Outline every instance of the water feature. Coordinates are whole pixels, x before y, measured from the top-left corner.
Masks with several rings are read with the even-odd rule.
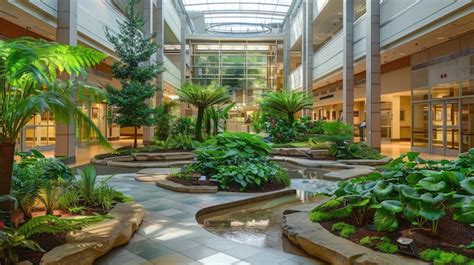
[[[283,212],[287,209],[295,207],[301,207],[310,202],[314,202],[323,198],[322,196],[315,196],[315,194],[327,192],[336,189],[337,182],[328,180],[324,178],[324,174],[333,171],[341,169],[333,167],[307,168],[284,162],[280,162],[281,166],[288,170],[291,180],[291,187],[297,190],[296,195],[287,195],[282,197],[249,204],[209,214],[203,217],[203,226],[209,231],[225,238],[250,245],[275,249],[296,255],[307,256],[304,251],[290,242],[282,233],[281,227]]]

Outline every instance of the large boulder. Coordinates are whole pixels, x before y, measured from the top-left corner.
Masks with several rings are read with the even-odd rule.
[[[109,213],[113,219],[107,219],[78,231],[68,233],[66,237],[66,244],[57,247],[46,253],[42,258],[40,262],[41,265],[68,265],[72,264],[79,265],[87,265],[92,264],[95,260],[109,252],[112,248],[120,246],[129,242],[133,234],[138,228],[144,218],[145,210],[140,204],[134,203],[118,203]]]

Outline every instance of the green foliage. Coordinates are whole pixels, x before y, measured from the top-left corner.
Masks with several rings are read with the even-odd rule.
[[[338,232],[341,237],[347,238],[352,235],[356,233],[357,231],[356,227],[343,222],[339,222],[334,224],[333,224],[331,228],[331,231],[336,232]]]
[[[193,133],[194,131],[194,122],[192,118],[188,117],[178,117],[172,127],[171,133],[174,135],[189,135]]]
[[[24,224],[17,230],[18,234],[24,235],[27,238],[37,234],[44,234],[42,233],[55,234],[62,233],[81,229],[87,226],[98,222],[104,220],[105,217],[100,215],[92,216],[85,216],[70,218],[62,218],[50,215],[45,215],[43,216],[35,217]]]
[[[79,206],[93,207],[97,206],[101,207],[105,211],[109,211],[115,202],[131,201],[131,198],[118,191],[111,187],[106,183],[114,176],[110,176],[100,181],[97,180],[97,174],[93,166],[89,166],[82,170],[78,169],[77,171],[79,178],[71,184],[65,192],[67,194],[68,198],[64,198],[62,204],[64,208],[73,208]],[[73,203],[75,202],[68,197],[75,193],[76,195],[76,199],[78,203]]]
[[[0,264],[7,264],[5,265],[16,263],[18,262],[18,252],[17,254],[19,248],[25,248],[30,249],[36,251],[40,251],[44,252],[44,250],[35,242],[31,240],[28,240],[26,236],[19,233],[14,229],[10,228],[5,228],[2,230],[0,230]]]
[[[449,252],[438,249],[427,249],[423,251],[420,254],[421,259],[425,260],[426,261],[433,262],[433,264],[469,264],[473,263],[466,257],[462,255],[453,252]]]
[[[0,138],[2,143],[15,143],[26,124],[35,116],[47,112],[52,112],[57,123],[67,123],[74,121],[79,128],[83,128],[86,136],[93,134],[97,136],[101,144],[108,144],[96,125],[76,106],[76,99],[88,102],[99,100],[104,96],[100,89],[88,86],[79,81],[57,81],[58,74],[66,73],[69,75],[86,76],[86,68],[94,66],[106,58],[106,54],[81,46],[70,46],[38,39],[26,38],[8,40],[0,40],[0,102],[2,102],[2,110],[0,114]]]
[[[187,135],[174,134],[167,137],[166,141],[160,141],[156,142],[156,146],[159,147],[159,150],[193,150],[196,146],[196,145],[192,139]]]
[[[467,153],[460,155],[458,159],[450,161],[445,160],[437,161],[425,160],[419,157],[418,153],[410,152],[395,159],[379,173],[372,173],[366,176],[338,183],[338,189],[333,192],[330,202],[339,202],[329,207],[323,205],[314,209],[310,218],[314,221],[336,219],[351,213],[358,225],[369,209],[374,209],[373,220],[377,231],[394,231],[398,228],[399,218],[403,218],[409,221],[414,225],[420,227],[429,227],[433,234],[437,234],[439,221],[446,216],[448,211],[453,212],[453,220],[471,225],[474,225],[474,198],[469,189],[469,182],[474,173],[474,148]]]
[[[286,116],[287,120],[287,125],[291,126],[295,120],[294,115],[298,112],[302,110],[311,108],[312,104],[312,99],[302,92],[279,91],[265,94],[262,99],[261,104],[261,109],[267,112],[271,112]]]
[[[74,177],[70,169],[59,160],[52,158],[46,158],[39,152],[35,150],[28,152],[17,153],[21,160],[14,163],[13,176],[13,190],[12,194],[16,197],[23,212],[26,218],[31,218],[31,211],[37,199],[43,203],[48,213],[51,214],[53,210],[58,208],[57,201],[62,192],[64,186],[71,182]]]
[[[159,140],[166,140],[170,135],[172,127],[172,122],[174,118],[173,109],[179,104],[175,101],[171,101],[169,102],[165,102],[159,106],[155,110],[154,117],[155,133],[155,137]]]
[[[390,239],[386,236],[382,237],[372,236],[365,236],[359,240],[359,243],[366,246],[370,247],[374,247],[380,251],[383,252],[387,253],[394,254],[399,251],[398,250],[398,246],[395,244],[391,243]]]
[[[110,105],[114,106],[113,121],[121,127],[135,127],[134,140],[134,147],[137,148],[137,134],[136,129],[142,126],[151,126],[153,123],[153,115],[154,111],[146,101],[153,96],[158,88],[153,83],[154,78],[163,71],[162,64],[151,63],[150,58],[160,49],[153,41],[154,35],[145,36],[142,32],[144,24],[144,20],[136,9],[139,0],[129,0],[128,5],[125,11],[125,20],[122,22],[117,20],[119,32],[115,33],[107,27],[105,31],[106,38],[113,45],[114,49],[120,60],[112,65],[112,76],[120,81],[121,85],[121,89],[115,88],[110,84],[106,87],[108,94],[108,100]]]
[[[236,133],[224,132],[209,140],[201,147],[195,151],[197,162],[188,167],[189,172],[198,172],[204,175],[208,176],[217,181],[222,189],[226,189],[233,184],[238,184],[242,190],[252,187],[259,187],[270,181],[275,181],[289,186],[289,178],[286,171],[280,168],[278,164],[269,160],[268,155],[271,150],[270,146],[258,137],[254,135],[243,133]]]
[[[344,142],[342,145],[334,144],[330,147],[330,154],[334,157],[340,159],[367,159],[376,160],[384,157],[377,151],[368,146],[364,143],[358,142],[359,143]]]
[[[208,135],[216,135],[219,133],[219,129],[222,129],[222,131],[226,131],[227,127],[227,123],[228,115],[229,111],[235,106],[235,103],[231,103],[226,106],[212,106],[206,109],[205,114],[205,124],[207,124],[206,129],[208,133]]]
[[[198,112],[197,115],[195,129],[195,139],[201,142],[204,140],[202,133],[202,128],[205,111],[208,108],[216,105],[228,103],[231,99],[231,97],[228,89],[223,87],[219,87],[214,83],[206,87],[204,87],[194,84],[188,83],[178,89],[177,93],[181,101],[188,103],[195,106]]]

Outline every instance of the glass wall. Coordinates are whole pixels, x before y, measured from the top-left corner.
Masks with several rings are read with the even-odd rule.
[[[243,42],[220,42],[204,43],[202,42],[193,44],[192,65],[192,82],[202,85],[207,85],[214,82],[220,85],[229,87],[232,91],[234,98],[238,105],[243,106],[249,106],[253,105],[263,92],[276,89],[278,51],[278,42],[265,43]]]
[[[32,119],[28,123],[23,129],[22,134],[21,145],[23,150],[35,148],[36,149],[43,150],[52,149],[55,143],[56,131],[54,116],[50,112],[46,112],[41,115],[37,115]]]
[[[454,155],[466,151],[474,146],[474,56],[466,51],[459,53],[457,57],[452,55],[430,61],[413,70],[412,111],[413,118],[412,145],[416,150],[446,155]]]

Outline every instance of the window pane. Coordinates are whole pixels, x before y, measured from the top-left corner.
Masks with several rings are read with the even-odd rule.
[[[424,68],[422,69],[413,71],[413,99],[411,99],[415,101],[420,100],[428,100],[428,68]]]
[[[414,104],[412,113],[413,117],[413,127],[412,134],[413,142],[413,146],[422,147],[428,147],[428,113],[429,109],[428,104]]]
[[[462,112],[461,127],[462,131],[461,134],[461,151],[466,153],[469,149],[474,147],[474,99],[463,99],[462,102]]]

